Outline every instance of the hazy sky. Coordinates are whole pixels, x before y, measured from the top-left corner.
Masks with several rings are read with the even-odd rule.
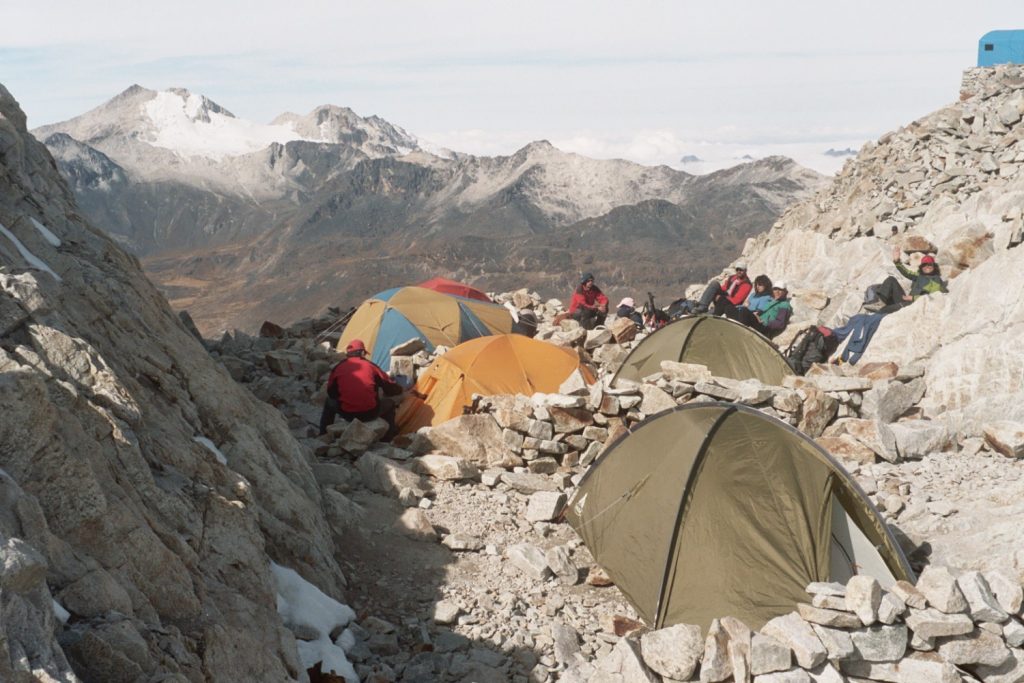
[[[284,111],[306,112],[324,102],[348,106],[361,115],[377,114],[432,142],[469,153],[508,153],[535,139],[548,139],[561,148],[599,157],[618,157],[677,166],[685,153],[716,161],[781,151],[822,169],[827,165],[819,154],[829,147],[857,146],[956,99],[962,69],[975,63],[978,38],[989,29],[1024,28],[1024,2],[1005,0],[968,4],[950,1],[770,2],[765,1],[459,2],[442,0],[358,3],[320,1],[108,0],[104,2],[0,0],[0,81],[19,99],[32,127],[69,118],[99,104],[134,83],[156,89],[179,86],[204,94],[239,116],[265,122]]]

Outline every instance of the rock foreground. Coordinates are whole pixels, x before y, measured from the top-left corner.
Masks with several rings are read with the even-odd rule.
[[[0,85],[0,293],[0,541],[0,680],[121,681],[152,680],[293,680],[304,676],[294,637],[279,617],[270,561],[297,570],[326,593],[342,598],[346,581],[310,462],[278,412],[235,384],[182,325],[133,259],[81,219],[48,151],[25,131],[25,117],[10,94]],[[65,624],[58,624],[53,605],[59,603]]]

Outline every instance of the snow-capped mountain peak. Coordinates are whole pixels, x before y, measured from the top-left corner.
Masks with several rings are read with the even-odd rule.
[[[238,118],[206,97],[181,89],[157,91],[154,97],[143,105],[144,114],[152,125],[151,131],[141,139],[154,146],[165,148],[185,157],[197,156],[220,160],[226,157],[243,155],[263,149],[273,143],[283,143],[304,138],[292,126],[285,124],[260,124]]]

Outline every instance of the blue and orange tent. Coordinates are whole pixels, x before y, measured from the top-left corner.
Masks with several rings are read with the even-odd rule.
[[[489,335],[510,333],[513,322],[507,310],[500,305],[442,293],[418,286],[388,289],[369,298],[356,310],[342,334],[337,347],[343,351],[351,340],[359,338],[364,342],[373,362],[387,371],[390,364],[390,349],[413,338],[421,338],[430,352],[438,345],[455,346],[467,340]]]

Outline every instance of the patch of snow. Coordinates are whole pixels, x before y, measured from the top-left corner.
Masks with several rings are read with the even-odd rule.
[[[4,226],[0,223],[0,232],[8,238],[14,245],[21,255],[24,260],[34,268],[49,273],[57,282],[62,282],[62,278],[58,275],[44,262],[33,254],[28,248],[23,245],[19,239]]]
[[[206,111],[208,121],[197,118],[203,107],[203,99],[200,95],[190,94],[186,97],[174,92],[162,91],[144,105],[144,111],[156,128],[151,139],[145,140],[151,145],[172,150],[181,156],[196,156],[209,158],[218,161],[226,157],[237,156],[261,150],[273,143],[282,143],[303,139],[291,126],[258,124],[214,111]]]
[[[185,101],[184,109],[187,116],[191,119],[195,119],[201,111],[203,107],[202,97],[191,92]]]
[[[334,644],[342,649],[347,655],[355,645],[357,641],[355,636],[352,632],[350,628],[347,628],[335,639]]]
[[[54,247],[59,247],[62,243],[60,239],[51,231],[45,226],[34,218],[30,217],[30,221],[43,237],[47,241]]]
[[[348,683],[359,683],[358,677],[351,663],[347,660],[345,652],[339,647],[326,640],[308,641],[296,640],[297,648],[301,664],[304,669],[308,669],[320,662],[322,673],[330,673],[343,677]]]
[[[336,674],[353,683],[358,683],[358,679],[352,666],[346,658],[344,648],[347,642],[344,631],[336,644],[331,642],[330,635],[335,629],[348,625],[356,616],[352,609],[328,596],[293,570],[271,562],[270,566],[277,585],[277,611],[286,625],[298,626],[313,630],[319,635],[314,641],[296,641],[303,668],[309,668],[320,662],[322,672]],[[349,648],[355,643],[352,638]]]
[[[439,158],[451,160],[455,158],[456,154],[453,150],[415,136],[413,137],[419,149]]]
[[[215,457],[216,457],[217,461],[223,465],[228,465],[227,459],[224,455],[211,440],[203,436],[193,436],[193,441],[202,445],[212,452]]]
[[[67,624],[70,617],[70,613],[54,599],[51,599],[53,612],[57,619],[63,624]]]

